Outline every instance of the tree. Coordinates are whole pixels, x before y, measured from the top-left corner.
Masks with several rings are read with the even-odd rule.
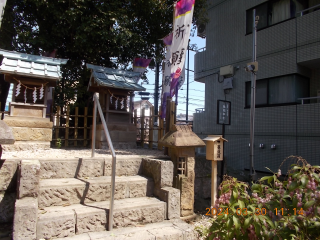
[[[162,41],[158,40],[169,34],[172,27],[173,0],[107,0],[103,1],[99,0],[11,0],[16,2],[12,9],[14,17],[13,22],[15,33],[10,47],[16,51],[39,55],[56,50],[57,57],[69,59],[68,63],[62,68],[63,76],[56,89],[58,105],[64,105],[73,98],[76,90],[77,96],[77,102],[79,106],[88,104],[88,96],[86,86],[90,76],[84,64],[89,63],[114,68],[127,68],[132,60],[137,56],[162,59],[163,53]],[[207,0],[197,0],[194,21],[198,18]]]

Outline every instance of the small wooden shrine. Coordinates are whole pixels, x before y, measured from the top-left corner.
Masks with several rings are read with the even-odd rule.
[[[109,68],[87,64],[87,68],[91,70],[91,74],[88,86],[88,91],[99,93],[99,100],[108,128],[113,145],[116,149],[135,148],[136,146],[137,131],[136,127],[133,123],[133,103],[134,91],[145,91],[146,89],[136,83],[140,76],[140,73]],[[109,149],[107,142],[100,119],[99,118],[100,123],[97,124],[96,141],[96,148]]]
[[[66,64],[67,60],[33,55],[16,52],[8,51],[0,49],[0,55],[2,58],[0,69],[0,73],[5,75],[5,81],[14,84],[12,100],[9,104],[9,116],[5,116],[4,120],[12,129],[16,141],[13,147],[18,149],[39,148],[49,148],[52,140],[52,122],[50,122],[50,118],[46,118],[47,98],[48,88],[55,86],[57,81],[61,78],[60,65]]]

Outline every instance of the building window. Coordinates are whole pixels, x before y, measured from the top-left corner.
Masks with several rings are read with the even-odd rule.
[[[287,105],[294,104],[298,102],[297,98],[302,98],[309,97],[309,79],[305,77],[295,74],[281,76],[268,79],[257,80],[256,85],[256,107],[264,107],[282,105]],[[251,106],[251,81],[249,81],[245,83],[246,85],[246,98],[245,107],[247,108]]]
[[[263,29],[270,26],[295,17],[297,12],[307,8],[310,6],[314,6],[315,3],[309,3],[312,1],[320,1],[318,0],[311,0],[307,1],[301,0],[271,0],[257,6],[246,11],[246,34],[252,33],[253,23],[253,9],[256,9],[256,15],[259,16],[259,21],[257,26],[257,30]]]

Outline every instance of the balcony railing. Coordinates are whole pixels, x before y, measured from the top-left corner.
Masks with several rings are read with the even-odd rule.
[[[298,15],[303,16],[305,12],[306,12],[313,9],[318,8],[320,8],[320,4],[316,5],[307,9],[302,10],[302,11],[297,12]]]
[[[200,113],[205,112],[205,108],[199,108],[195,109],[196,113]]]
[[[302,100],[301,101],[302,106],[304,104],[304,100],[318,99],[320,99],[320,96],[316,97],[312,97],[304,98],[298,98],[298,100]]]

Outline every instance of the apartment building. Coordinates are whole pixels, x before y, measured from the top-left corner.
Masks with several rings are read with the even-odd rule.
[[[194,114],[194,131],[201,139],[209,135],[223,135],[228,141],[225,145],[224,155],[228,168],[241,169],[249,169],[250,163],[250,121],[251,73],[244,70],[248,63],[252,62],[253,48],[253,9],[256,9],[256,14],[259,18],[257,29],[257,54],[258,70],[256,74],[257,83],[256,94],[254,164],[255,170],[268,171],[265,167],[270,167],[274,172],[278,169],[284,159],[292,154],[304,157],[311,164],[320,164],[320,99],[316,98],[320,96],[320,0],[209,0],[208,14],[209,22],[197,32],[199,36],[206,36],[206,50],[195,54],[195,80],[205,84],[205,110]],[[228,115],[225,120],[221,118],[223,107],[228,106]],[[281,167],[284,173],[293,162],[286,161]]]

